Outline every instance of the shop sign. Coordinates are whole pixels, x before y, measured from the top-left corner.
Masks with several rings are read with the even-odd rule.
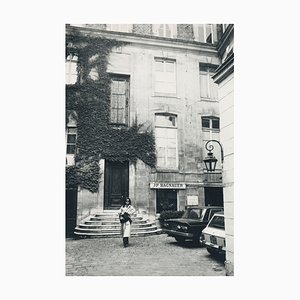
[[[172,183],[156,182],[151,182],[150,184],[150,188],[153,189],[186,189],[186,184],[182,183]]]
[[[187,196],[187,205],[198,205],[198,196]]]

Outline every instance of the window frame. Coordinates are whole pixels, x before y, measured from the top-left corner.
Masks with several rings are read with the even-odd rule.
[[[66,155],[75,155],[77,150],[77,135],[78,137],[77,127],[75,126],[67,126],[66,135]],[[68,142],[69,136],[71,135],[75,135],[75,142]],[[74,153],[68,153],[68,146],[74,146]],[[75,129],[75,133],[70,133],[69,130],[71,129]]]
[[[65,60],[65,74],[66,78],[65,79],[67,85],[72,85],[76,83],[78,79],[78,73],[77,69],[78,63],[78,56],[74,54],[70,53]],[[74,66],[75,67],[75,71],[73,74],[72,70]]]
[[[202,130],[207,130],[207,131],[209,130],[220,131],[220,118],[215,116],[202,116],[201,119],[201,124]],[[215,128],[211,125],[213,125],[213,121],[216,121],[214,120],[218,120],[219,124],[218,128]],[[203,121],[205,120],[209,120],[209,127],[203,126]]]
[[[218,67],[218,65],[203,63],[199,62],[199,77],[200,95],[200,99],[202,99],[212,101],[218,101],[218,85],[213,81],[212,77],[215,73],[215,72]],[[205,80],[206,90],[203,91],[202,87],[203,83],[203,78],[207,78]]]
[[[153,26],[153,34],[156,36],[166,38],[176,38],[177,36],[177,24],[152,24]],[[166,28],[168,25],[170,32],[170,36],[166,36]],[[160,27],[163,26],[163,35],[160,35]]]
[[[111,125],[118,126],[128,126],[129,124],[129,112],[130,92],[130,77],[129,75],[119,74],[111,74],[110,77],[111,81],[110,82],[111,93],[110,94],[110,110],[109,121]],[[117,122],[114,121],[116,120],[112,120],[112,103],[113,97],[112,99],[113,93],[113,89],[112,87],[113,81],[125,81],[125,91],[124,116],[124,123],[122,122],[118,122],[118,113],[117,116]],[[120,94],[115,94],[118,95],[122,95]]]
[[[175,166],[173,167],[168,167],[168,158],[172,159],[171,158],[171,156],[168,156],[168,149],[173,148],[168,146],[167,142],[164,148],[164,157],[165,161],[164,165],[158,165],[158,159],[157,161],[156,168],[159,170],[178,170],[179,166],[178,151],[178,115],[170,113],[155,113],[154,117],[155,123],[155,134],[156,152],[158,155],[158,147],[159,145],[158,141],[159,137],[157,135],[157,129],[174,130],[175,132],[175,143],[174,143],[176,147],[175,150]],[[157,116],[162,116],[175,118],[175,125],[173,126],[162,125],[158,125],[156,119]],[[165,138],[164,141],[165,141],[169,139]]]
[[[176,97],[177,93],[177,63],[176,59],[163,57],[156,57],[155,55],[154,60],[154,84],[153,82],[154,88],[153,87],[154,92],[154,96],[167,96]],[[165,85],[172,85],[172,90],[170,91],[164,89],[158,88],[158,83],[162,83],[162,87],[165,83]],[[163,70],[161,71],[157,70],[157,63],[162,61],[163,65],[162,63]],[[173,67],[173,72],[168,71],[167,68],[169,63],[172,63]],[[173,80],[166,81],[168,80],[160,80],[165,76],[169,78]],[[170,75],[173,74],[172,76]]]
[[[194,37],[195,41],[196,41],[209,44],[214,44],[215,35],[214,30],[214,25],[216,24],[194,24]],[[211,42],[207,42],[209,35],[207,37],[207,30],[206,26],[210,26],[211,38]],[[200,33],[199,35],[200,29],[203,34],[203,40],[200,39]]]

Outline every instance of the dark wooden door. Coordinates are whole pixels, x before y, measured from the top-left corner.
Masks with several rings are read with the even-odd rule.
[[[104,196],[105,194],[104,203],[104,209],[119,209],[123,202],[122,198],[129,195],[129,166],[128,162],[123,163],[117,162],[113,162],[105,161],[105,172],[104,183],[105,187]]]
[[[66,204],[65,210],[66,216],[66,237],[73,237],[74,235],[74,230],[76,226],[77,210],[77,188],[70,188],[66,189],[66,198],[65,196]]]

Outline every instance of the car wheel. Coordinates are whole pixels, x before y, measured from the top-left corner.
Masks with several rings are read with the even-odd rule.
[[[181,243],[185,242],[185,238],[181,237],[175,237],[175,240],[180,243]]]

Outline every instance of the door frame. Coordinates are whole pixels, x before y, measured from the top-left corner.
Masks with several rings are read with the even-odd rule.
[[[121,197],[128,196],[129,196],[129,163],[128,161],[122,162],[117,162],[106,160],[105,159],[104,176],[104,199],[103,204],[104,210],[110,210],[119,209],[119,208],[122,204],[122,202]],[[121,174],[121,178],[122,182],[121,185],[120,202],[118,205],[112,205],[111,193],[112,185],[112,181],[111,183],[112,177],[112,172],[115,168],[116,167],[122,167],[122,170],[123,174]]]

